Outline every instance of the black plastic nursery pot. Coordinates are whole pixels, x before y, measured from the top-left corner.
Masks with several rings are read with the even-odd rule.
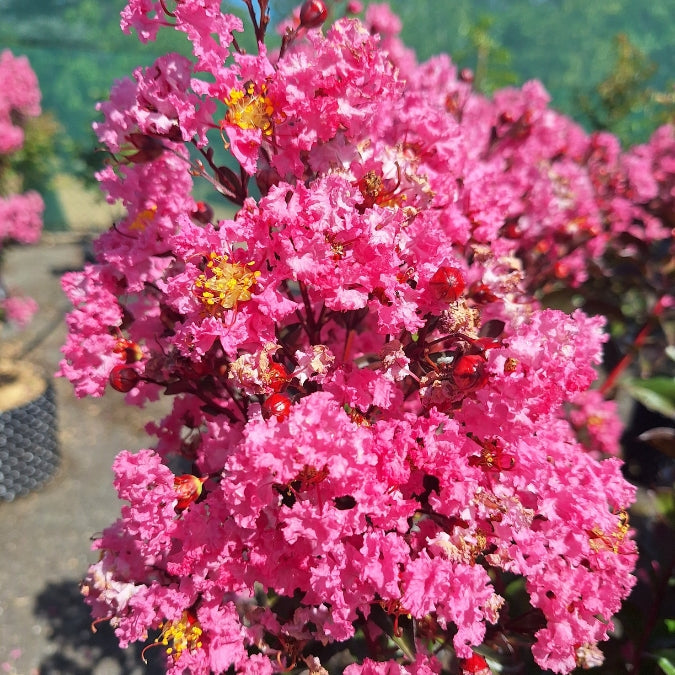
[[[60,462],[60,453],[58,443],[55,393],[51,383],[38,368],[27,362],[0,359],[0,501],[11,501],[41,487],[53,476]]]

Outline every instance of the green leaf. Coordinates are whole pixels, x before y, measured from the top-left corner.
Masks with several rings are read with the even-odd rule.
[[[671,660],[665,657],[660,657],[657,662],[662,671],[667,675],[675,675],[675,666]]]
[[[645,380],[640,380],[640,384],[644,387],[669,399],[671,403],[675,403],[675,378],[663,376],[656,376]]]
[[[654,377],[646,380],[628,380],[623,383],[623,386],[630,395],[649,409],[675,420],[675,378],[661,377]]]
[[[369,618],[385,632],[389,637],[401,650],[406,657],[412,661],[416,661],[416,654],[414,634],[414,622],[404,615],[399,615],[396,626],[389,613],[388,615],[380,605],[376,604],[371,606],[371,612]]]

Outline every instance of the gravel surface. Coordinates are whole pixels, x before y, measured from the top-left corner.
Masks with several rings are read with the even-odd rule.
[[[124,675],[157,674],[163,671],[153,655],[150,666],[144,666],[139,657],[141,647],[120,651],[110,628],[104,624],[93,635],[88,610],[79,593],[79,582],[96,555],[90,551],[91,536],[116,520],[121,505],[113,491],[111,466],[114,456],[122,449],[136,450],[149,444],[144,429],[145,423],[161,414],[161,409],[136,410],[124,406],[122,396],[112,390],[100,399],[77,400],[68,381],[55,379],[62,463],[51,481],[40,490],[10,502],[0,501],[0,673],[19,675]],[[3,276],[7,285],[35,298],[41,309],[26,331],[1,335],[0,352],[32,361],[51,375],[57,368],[65,335],[64,315],[70,307],[60,288],[59,277],[65,271],[83,267],[87,239],[81,235],[46,235],[40,245],[7,250]]]

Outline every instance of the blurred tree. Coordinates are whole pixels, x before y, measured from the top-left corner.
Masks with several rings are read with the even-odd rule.
[[[664,120],[673,106],[674,94],[668,90],[667,74],[675,71],[675,21],[675,0],[661,0],[657,3],[636,3],[629,0],[606,0],[601,3],[590,3],[585,0],[453,0],[452,4],[429,0],[390,0],[390,5],[403,21],[402,39],[417,51],[420,61],[442,51],[450,54],[459,66],[475,69],[480,89],[489,93],[499,87],[539,77],[552,94],[554,107],[589,125],[589,121],[580,110],[577,92],[588,92],[611,73],[617,53],[610,47],[615,35],[624,32],[632,46],[660,68],[648,83],[655,114],[650,125]],[[128,76],[137,65],[149,65],[157,56],[168,51],[190,52],[184,36],[174,31],[161,31],[155,43],[143,44],[119,30],[119,14],[126,0],[30,0],[0,0],[0,44],[29,56],[43,89],[43,108],[51,112],[63,129],[58,135],[58,150],[64,171],[90,177],[100,157],[90,125],[96,117],[95,102],[105,98],[114,79]],[[273,24],[300,4],[300,0],[269,0]],[[630,134],[623,137],[632,141],[646,141],[648,124],[638,124],[634,113],[625,118]],[[243,16],[247,10],[242,0],[225,0],[224,7]],[[333,17],[341,16],[347,3],[335,0],[330,4]],[[255,45],[248,35],[239,42],[248,50],[255,51]]]
[[[62,133],[62,128],[51,112],[46,112],[37,117],[26,119],[24,124],[25,140],[20,150],[6,158],[6,174],[10,180],[16,180],[15,189],[23,191],[34,190],[40,193],[45,204],[43,222],[45,230],[52,230],[64,229],[64,220],[60,205],[54,191],[53,179],[59,167],[57,150]]]
[[[675,121],[675,96],[666,92],[656,91],[649,86],[650,82],[657,70],[657,64],[647,57],[645,53],[636,46],[624,32],[616,36],[614,45],[615,61],[609,74],[593,88],[579,91],[576,96],[580,114],[585,117],[590,127],[595,130],[606,130],[618,135],[625,145],[630,145],[649,135],[651,131],[665,121]]]
[[[455,54],[455,59],[459,62],[473,63],[474,79],[474,86],[480,91],[487,94],[491,94],[496,90],[511,85],[517,84],[519,79],[517,73],[511,69],[512,59],[511,51],[502,45],[493,33],[493,28],[496,22],[496,15],[481,14],[469,28],[468,33],[468,48]]]
[[[589,121],[579,109],[577,92],[588,91],[608,76],[616,62],[615,38],[619,33],[625,34],[633,46],[659,67],[649,82],[653,104],[660,103],[650,125],[631,122],[630,133],[624,136],[624,141],[645,142],[655,126],[665,121],[674,96],[668,79],[675,70],[675,21],[675,0],[661,0],[657,3],[635,2],[631,0],[610,0],[594,3],[583,0],[455,0],[451,3],[440,3],[435,0],[390,0],[389,4],[403,21],[402,39],[414,48],[421,61],[441,52],[449,53],[459,67],[477,68],[480,50],[486,51],[485,38],[509,55],[506,62],[498,50],[488,57],[487,82],[480,86],[491,92],[490,76],[500,85],[513,83],[509,74],[516,73],[517,85],[534,78],[541,80],[552,96],[552,106],[589,127]],[[479,35],[487,27],[480,20],[481,15],[492,17],[486,36]],[[502,72],[491,76],[492,67]],[[366,0],[365,5],[374,4],[374,0]]]

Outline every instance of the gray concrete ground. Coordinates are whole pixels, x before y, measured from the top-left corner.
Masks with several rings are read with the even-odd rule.
[[[88,611],[79,594],[79,583],[95,554],[90,551],[91,536],[115,520],[121,508],[112,487],[111,463],[121,449],[135,450],[148,444],[143,425],[159,411],[130,409],[123,404],[122,396],[112,390],[101,399],[76,400],[70,383],[60,378],[55,381],[62,462],[53,479],[42,489],[11,502],[0,501],[0,672],[16,675],[137,675],[162,671],[157,664],[145,667],[138,657],[139,649],[118,650],[112,631],[104,624],[95,635],[91,631]],[[7,284],[36,299],[41,309],[31,325],[20,334],[6,336],[0,351],[30,350],[26,357],[51,374],[56,371],[65,334],[64,314],[70,307],[60,288],[59,277],[65,271],[83,266],[85,236],[64,234],[45,236],[41,244],[8,250],[2,273]]]

